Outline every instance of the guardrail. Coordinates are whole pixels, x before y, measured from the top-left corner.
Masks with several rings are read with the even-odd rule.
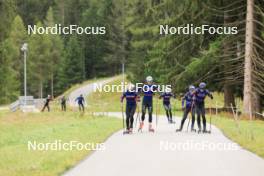
[[[10,104],[9,108],[11,112],[14,112],[20,109],[23,109],[21,108],[25,106],[24,105],[36,107],[41,107],[43,104],[45,100],[46,99],[34,99],[34,97],[32,96],[28,96],[26,97],[22,96],[20,97],[19,98],[19,99],[11,104]]]

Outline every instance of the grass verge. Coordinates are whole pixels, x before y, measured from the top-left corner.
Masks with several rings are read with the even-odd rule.
[[[43,151],[37,150],[39,151],[28,150],[28,141],[40,143],[46,143],[53,142],[57,140],[61,140],[64,143],[72,141],[77,141],[84,144],[86,143],[90,143],[94,144],[103,142],[109,136],[114,132],[121,128],[121,124],[119,119],[107,117],[96,117],[94,118],[86,115],[80,116],[80,114],[72,112],[61,113],[61,112],[42,113],[30,114],[32,113],[25,114],[17,112],[18,113],[2,113],[0,117],[0,175],[17,176],[53,176],[62,174],[66,170],[70,168],[90,153],[92,151],[84,150],[80,150],[64,151],[66,150],[56,151],[51,150]]]
[[[222,131],[227,137],[236,142],[244,148],[250,151],[255,153],[260,156],[264,158],[264,142],[263,138],[264,134],[264,122],[259,120],[257,120],[251,121],[242,119],[236,122],[232,117],[231,115],[225,114],[220,114],[220,115],[212,117],[212,123],[222,130]]]

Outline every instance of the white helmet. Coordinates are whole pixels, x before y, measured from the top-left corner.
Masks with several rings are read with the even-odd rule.
[[[131,83],[130,83],[128,86],[128,90],[132,91],[133,89],[134,91],[135,85]]]
[[[195,87],[192,85],[189,86],[189,91],[191,92],[195,90]]]
[[[206,83],[202,82],[199,84],[199,88],[204,89],[206,87]]]
[[[153,80],[152,76],[147,76],[146,79],[147,82],[152,82]]]

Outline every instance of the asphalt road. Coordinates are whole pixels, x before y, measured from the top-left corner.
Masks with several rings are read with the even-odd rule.
[[[168,124],[165,117],[159,117],[158,126],[154,124],[156,131],[155,133],[149,133],[146,126],[142,133],[135,130],[133,135],[123,135],[122,131],[118,131],[105,141],[105,150],[96,151],[64,174],[64,176],[124,176],[142,176],[146,175],[153,176],[173,176],[177,175],[182,176],[197,176],[195,175],[210,176],[263,176],[264,160],[256,155],[242,148],[224,136],[220,130],[212,125],[212,134],[201,134],[186,132],[186,121],[184,131],[179,133],[175,132],[176,126],[178,127],[180,122],[180,118],[176,118],[176,125]],[[89,84],[70,95],[77,95],[81,93],[85,94],[90,91]],[[111,113],[109,115],[121,118],[121,112]]]

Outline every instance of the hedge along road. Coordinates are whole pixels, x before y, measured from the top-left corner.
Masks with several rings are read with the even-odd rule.
[[[199,175],[208,176],[249,176],[263,176],[264,160],[256,155],[244,149],[224,136],[220,130],[212,125],[212,134],[201,134],[186,132],[187,120],[183,132],[179,133],[175,133],[175,128],[179,126],[180,118],[176,118],[176,125],[168,124],[165,117],[159,119],[155,134],[147,132],[147,123],[142,133],[135,132],[131,135],[123,135],[122,130],[117,132],[108,139],[105,143],[105,150],[100,151],[96,151],[64,174],[64,176],[85,176],[89,175],[96,176],[119,176],[123,175],[130,176],[140,176],[144,175],[159,176],[163,175],[168,176],[182,175],[187,176]],[[88,95],[91,91],[91,84],[72,92],[72,96],[81,94]],[[109,115],[122,118],[122,113],[110,113]],[[138,116],[135,113],[135,118]]]

